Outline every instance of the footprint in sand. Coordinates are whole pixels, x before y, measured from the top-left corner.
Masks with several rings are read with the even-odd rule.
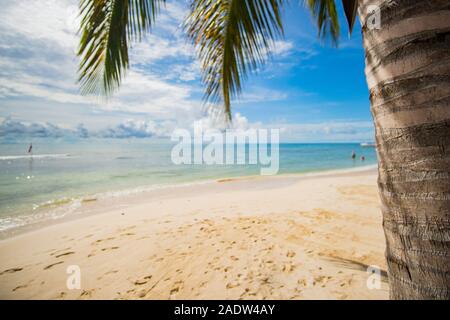
[[[58,249],[52,249],[46,252],[51,252],[50,255],[53,256],[59,254],[59,253],[71,250],[71,247],[66,247],[68,248]]]
[[[180,281],[175,282],[174,285],[170,291],[170,296],[177,294],[182,289],[184,285],[184,282],[180,280]]]
[[[136,285],[143,285],[147,283],[152,277],[152,275],[148,275],[150,276],[145,276],[144,278],[137,280],[133,283]]]
[[[149,291],[148,291],[144,289],[142,290],[138,293],[138,297],[140,298],[144,298],[147,294]]]
[[[116,238],[114,237],[108,237],[110,238],[100,239],[96,240],[95,242],[91,243],[91,245],[95,245],[106,241],[114,240]]]
[[[101,251],[107,251],[119,249],[119,247],[117,246],[112,247],[102,248]]]
[[[121,236],[134,236],[135,234],[136,233],[129,232],[121,234]]]
[[[232,289],[237,287],[240,285],[236,282],[231,282],[227,284],[226,287],[228,289]]]
[[[288,263],[284,265],[282,271],[288,273],[292,272],[295,268],[295,266],[289,263]]]
[[[112,270],[110,271],[109,271],[103,274],[103,275],[98,277],[97,280],[101,280],[105,277],[109,275],[118,273],[118,270]]]
[[[288,251],[286,255],[287,257],[291,258],[295,256],[297,254],[293,251]]]
[[[92,290],[83,290],[81,294],[80,293],[80,297],[90,297],[88,298],[92,297],[93,293],[94,293],[95,289],[90,289]]]
[[[327,282],[333,278],[330,276],[317,276],[319,277],[315,277],[313,282],[313,286],[320,285],[322,286],[320,287],[325,287]]]
[[[75,252],[71,251],[69,252],[67,252],[56,255],[55,258],[59,258],[65,256],[75,254]]]
[[[14,292],[20,289],[24,289],[28,287],[27,285],[20,285],[16,287],[12,290]]]
[[[297,284],[302,285],[300,286],[307,287],[308,285],[308,281],[305,279],[299,279],[297,282]]]
[[[4,274],[11,273],[13,273],[18,272],[23,270],[23,268],[12,268],[10,269],[4,270],[4,271],[0,273],[0,276]]]
[[[51,268],[56,265],[58,265],[64,263],[64,261],[60,261],[49,265],[43,268],[45,269],[42,270],[47,270]]]

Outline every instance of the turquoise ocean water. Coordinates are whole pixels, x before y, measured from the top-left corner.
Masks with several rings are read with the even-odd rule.
[[[45,139],[39,140],[33,139],[33,157],[27,156],[28,142],[0,142],[0,233],[37,221],[36,220],[55,219],[55,211],[61,217],[69,213],[80,201],[111,193],[117,194],[181,184],[194,183],[228,177],[255,175],[260,174],[260,167],[256,165],[230,165],[226,166],[192,165],[174,165],[171,160],[171,151],[174,144],[167,140],[141,139],[122,140],[116,139],[51,140]],[[363,148],[358,144],[281,144],[279,149],[280,155],[280,167],[279,174],[307,173],[367,166],[376,164],[376,153],[374,148]],[[352,160],[350,156],[353,149],[357,155],[357,160]],[[365,155],[365,162],[359,160],[359,155]]]

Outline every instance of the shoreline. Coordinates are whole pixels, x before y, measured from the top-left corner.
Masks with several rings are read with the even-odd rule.
[[[71,202],[67,205],[76,205],[75,209],[71,212],[63,214],[61,217],[53,218],[48,217],[46,220],[7,229],[0,231],[0,242],[12,238],[52,226],[104,213],[105,211],[118,209],[122,202],[126,202],[132,200],[137,200],[142,204],[142,198],[153,194],[157,196],[158,194],[203,186],[213,185],[219,183],[225,183],[255,180],[259,181],[299,179],[310,179],[324,177],[331,177],[343,175],[371,172],[375,172],[378,164],[358,167],[299,173],[287,173],[271,176],[249,175],[226,177],[214,179],[200,180],[164,185],[152,185],[113,191],[102,192],[90,195],[80,198],[68,198]],[[114,206],[108,206],[106,202],[110,201],[114,202]],[[50,210],[44,211],[44,214],[50,212]],[[64,205],[59,208],[63,209]]]
[[[167,190],[136,197],[119,198],[122,206],[100,205],[101,213],[89,215],[49,226],[0,241],[0,299],[388,299],[388,291],[384,255],[385,245],[376,179],[377,173],[373,170],[304,177],[260,177]],[[377,265],[381,271],[380,287],[375,290],[367,288],[368,274],[366,268]],[[67,288],[68,270],[74,266],[80,269],[81,285],[79,289]]]

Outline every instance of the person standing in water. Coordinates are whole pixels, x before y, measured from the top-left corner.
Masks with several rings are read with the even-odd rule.
[[[28,149],[28,154],[32,155],[32,151],[33,147],[31,142]]]
[[[353,149],[352,154],[351,156],[354,161],[356,158],[356,154],[354,150]]]

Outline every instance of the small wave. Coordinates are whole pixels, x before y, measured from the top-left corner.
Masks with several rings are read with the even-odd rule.
[[[49,208],[63,206],[68,204],[75,200],[74,198],[68,198],[64,197],[64,198],[50,200],[40,204],[33,205],[33,210],[35,210],[45,208]]]
[[[13,234],[20,228],[29,228],[35,225],[48,223],[49,221],[61,219],[73,213],[78,208],[82,205],[80,200],[72,198],[64,198],[60,199],[48,201],[39,205],[33,205],[33,213],[5,216],[0,218],[0,239]]]
[[[33,213],[28,215],[10,216],[0,218],[0,234],[13,229],[51,220],[60,219],[76,212],[81,206],[119,197],[165,189],[174,189],[198,185],[204,185],[222,182],[229,182],[256,177],[255,175],[247,176],[242,176],[217,178],[184,182],[179,182],[171,184],[158,184],[118,190],[100,192],[79,197],[64,197],[47,201],[33,206]],[[377,164],[372,165],[368,165],[355,168],[349,168],[311,172],[307,173],[293,173],[283,174],[279,176],[306,177],[324,176],[332,174],[337,174],[368,171],[377,169]]]
[[[111,191],[107,191],[94,194],[91,196],[97,200],[101,200],[136,194],[166,189],[173,189],[186,187],[198,185],[211,184],[217,181],[214,179],[210,179],[208,180],[202,180],[187,182],[181,182],[170,184],[157,184],[137,187]]]
[[[30,159],[60,159],[69,158],[71,154],[40,154],[38,155],[14,155],[0,156],[0,162],[1,160],[6,161],[11,160]]]

